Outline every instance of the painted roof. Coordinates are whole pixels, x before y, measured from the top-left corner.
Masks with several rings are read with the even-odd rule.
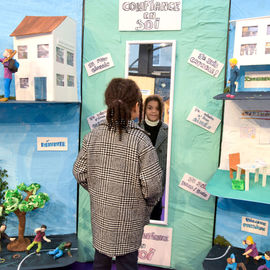
[[[18,26],[10,35],[11,36],[22,36],[40,34],[49,33],[56,29],[65,19],[68,16],[25,16],[24,18]]]

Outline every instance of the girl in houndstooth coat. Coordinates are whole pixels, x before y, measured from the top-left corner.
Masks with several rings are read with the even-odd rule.
[[[116,256],[116,266],[125,263],[134,268],[128,269],[137,269],[137,257],[142,238],[144,226],[149,223],[149,219],[153,208],[160,198],[162,193],[162,172],[156,152],[148,136],[132,119],[141,118],[142,106],[142,100],[140,90],[133,80],[116,78],[112,80],[105,91],[105,100],[107,107],[107,120],[98,127],[84,137],[81,149],[73,167],[73,173],[79,184],[89,192],[91,204],[91,219],[93,238],[93,244],[96,249],[94,263],[94,269],[110,269],[111,257]]]

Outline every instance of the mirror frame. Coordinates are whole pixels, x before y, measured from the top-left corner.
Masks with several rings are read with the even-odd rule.
[[[174,40],[134,40],[130,41],[126,41],[126,48],[125,71],[125,78],[128,78],[129,68],[129,45],[136,44],[147,44],[166,43],[170,43],[172,44],[171,67],[171,71],[170,94],[170,102],[169,125],[168,135],[167,156],[167,168],[166,175],[165,196],[164,219],[165,220],[150,220],[150,223],[153,224],[164,225],[168,225],[168,213],[169,191],[170,174],[171,148],[172,125],[173,111],[174,88],[175,72],[175,68],[176,46],[176,41]]]

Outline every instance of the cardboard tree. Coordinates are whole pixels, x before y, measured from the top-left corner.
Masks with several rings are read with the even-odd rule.
[[[23,183],[18,185],[16,189],[12,190],[8,189],[5,193],[5,199],[3,204],[3,208],[4,213],[9,214],[13,212],[18,218],[19,222],[18,233],[18,237],[15,241],[11,242],[6,246],[9,251],[22,251],[26,250],[26,248],[30,243],[30,239],[24,237],[25,226],[26,218],[26,213],[45,206],[45,204],[49,199],[48,194],[40,192],[41,193],[36,194],[40,187],[40,184],[34,183],[28,186]],[[24,192],[28,195],[24,198],[20,191]]]

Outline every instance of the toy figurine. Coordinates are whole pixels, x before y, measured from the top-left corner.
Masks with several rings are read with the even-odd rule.
[[[28,254],[30,250],[36,243],[38,246],[38,247],[36,251],[37,255],[40,255],[40,251],[42,246],[41,241],[42,243],[42,239],[46,241],[47,242],[51,242],[51,240],[47,238],[46,239],[45,232],[48,226],[44,225],[41,225],[41,227],[36,229],[35,230],[36,235],[33,242],[28,246],[27,247],[27,252]]]
[[[5,90],[4,93],[4,97],[0,99],[0,102],[7,102],[10,96],[10,87],[12,79],[12,72],[9,68],[9,63],[12,58],[16,53],[18,51],[10,49],[6,49],[3,54],[4,58],[0,58],[0,63],[1,61],[4,67],[4,86]]]
[[[229,79],[228,84],[230,84],[230,93],[226,95],[226,97],[233,98],[235,97],[235,91],[237,84],[238,86],[238,81],[240,73],[238,67],[236,66],[237,62],[237,59],[235,58],[233,58],[229,60],[229,63],[231,67],[230,71],[230,75]]]
[[[249,259],[249,257],[251,257],[256,258],[254,257],[258,256],[258,252],[256,247],[256,243],[253,240],[252,236],[247,236],[246,240],[242,241],[243,245],[248,245],[243,254],[245,257],[246,255],[247,263]]]
[[[261,258],[265,260],[266,262],[266,264],[262,265],[257,268],[257,270],[264,270],[262,269],[270,270],[270,251],[266,251],[264,254],[264,256],[256,256],[255,259],[258,260]]]
[[[53,255],[54,260],[55,259],[59,258],[64,255],[64,251],[65,249],[69,250],[67,252],[69,257],[72,257],[70,249],[72,244],[71,242],[62,242],[57,248],[52,251],[49,251],[48,253],[49,255]]]
[[[246,270],[246,268],[244,264],[245,263],[237,263],[235,257],[234,253],[233,252],[229,258],[227,258],[227,265],[225,269],[226,270],[238,270],[240,267],[242,270]]]
[[[2,239],[8,239],[9,241],[13,241],[17,239],[15,238],[10,238],[5,232],[5,231],[7,227],[5,224],[2,224],[0,228],[0,252],[2,249],[1,245]]]

